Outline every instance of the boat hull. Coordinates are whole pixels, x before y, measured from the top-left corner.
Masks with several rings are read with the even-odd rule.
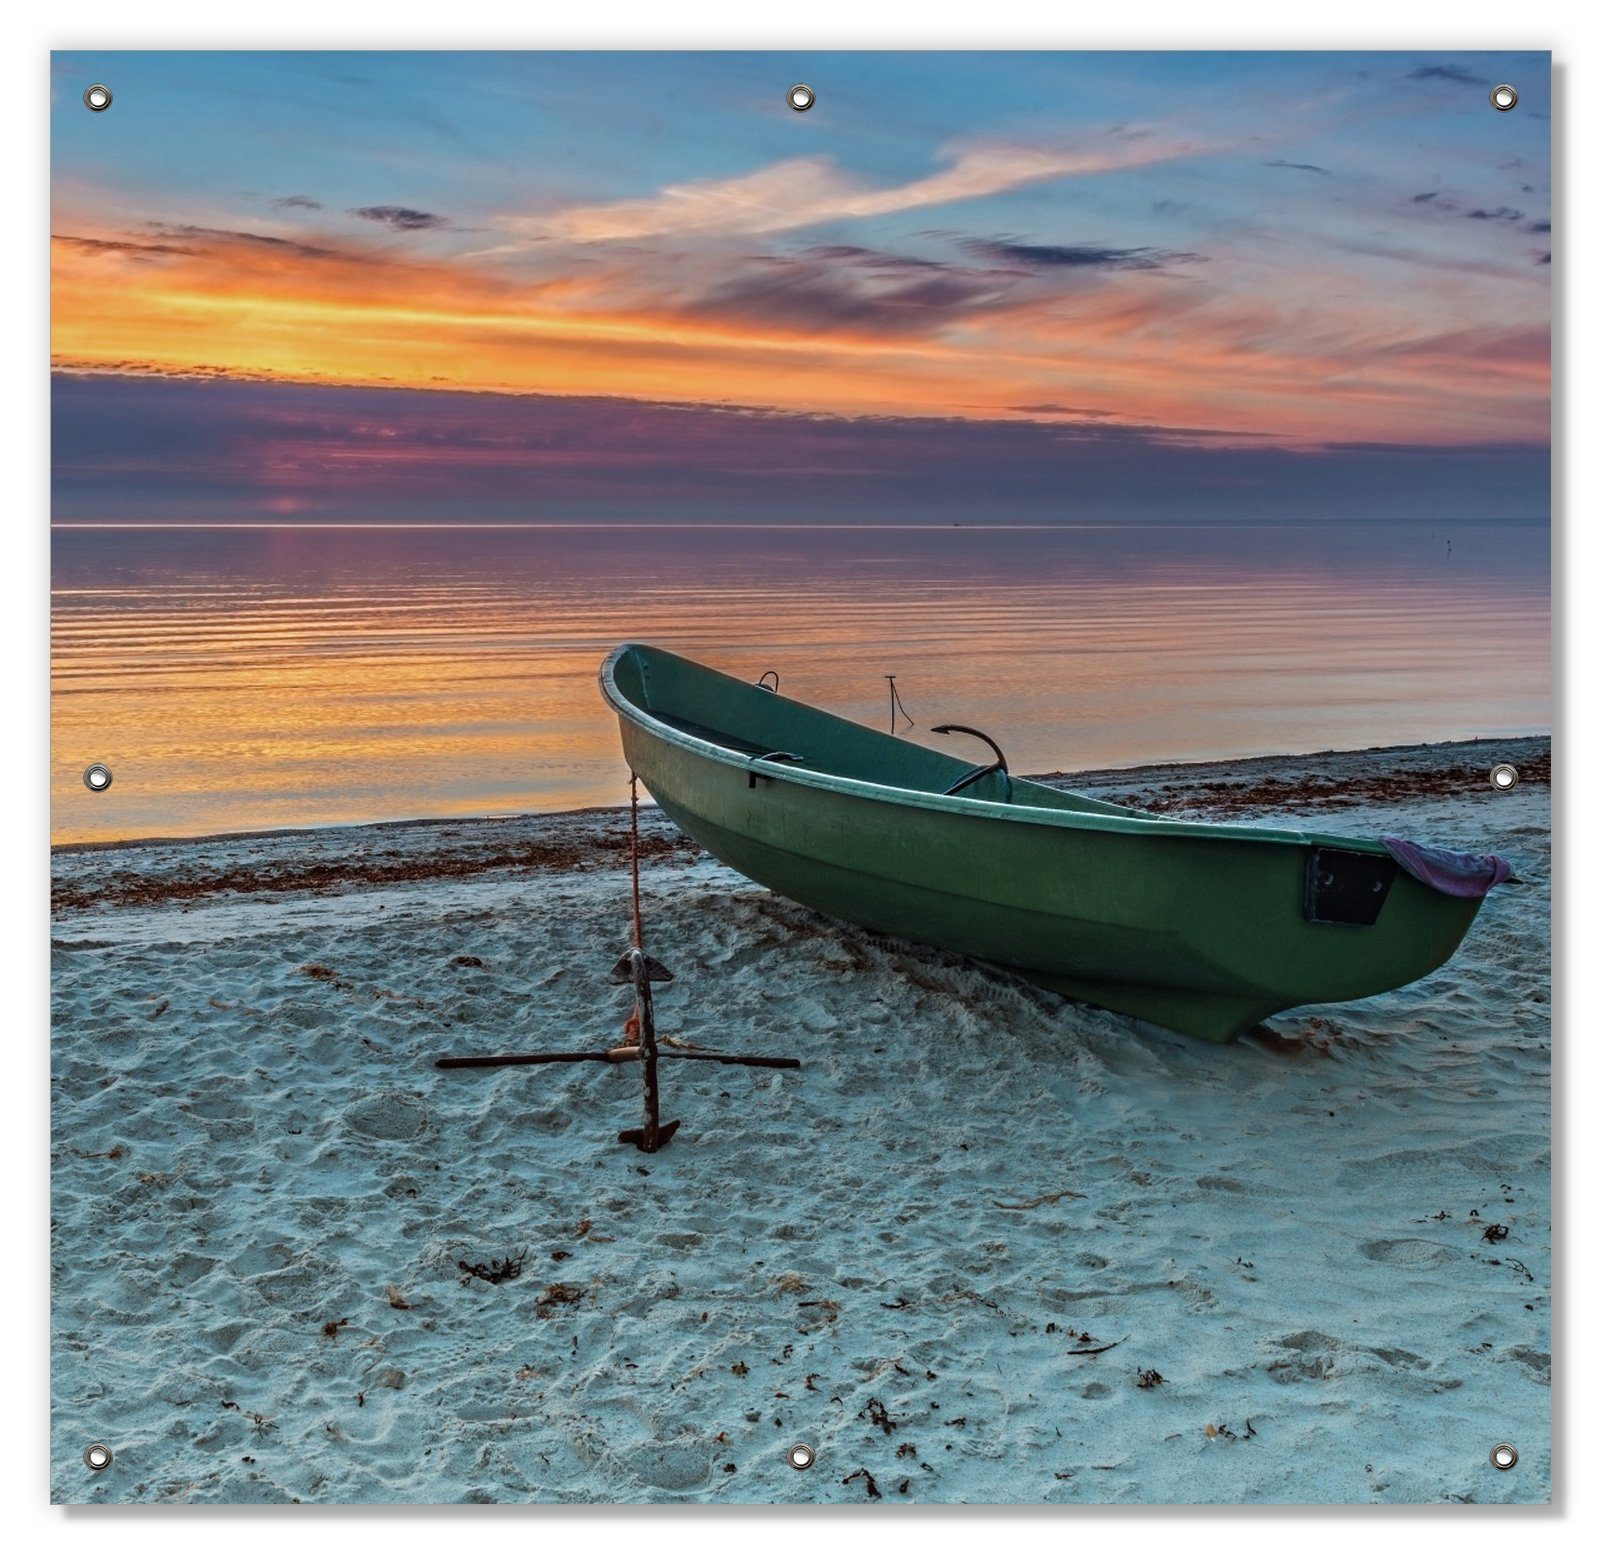
[[[819,786],[804,776],[666,731],[625,695],[618,709],[627,762],[670,818],[716,857],[753,880],[803,905],[860,926],[993,963],[1069,996],[1214,1041],[1229,1041],[1274,1013],[1302,1004],[1360,998],[1412,982],[1450,957],[1475,916],[1479,900],[1447,897],[1398,871],[1374,925],[1309,921],[1304,911],[1308,856],[1314,845],[1345,841],[1147,820],[1108,826],[990,803],[927,805],[870,784]]]

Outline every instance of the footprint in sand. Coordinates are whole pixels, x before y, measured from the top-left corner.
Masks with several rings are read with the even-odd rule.
[[[1363,1256],[1373,1261],[1394,1265],[1421,1267],[1435,1267],[1460,1258],[1463,1254],[1446,1244],[1418,1238],[1399,1238],[1395,1239],[1379,1239],[1360,1244],[1360,1250]]]
[[[624,1460],[634,1476],[647,1484],[662,1490],[677,1492],[689,1491],[705,1485],[711,1477],[711,1459],[706,1447],[693,1442],[646,1442],[624,1454]]]
[[[190,1285],[205,1277],[219,1262],[217,1258],[186,1252],[172,1259],[165,1269],[170,1282],[176,1285]]]
[[[397,1093],[383,1093],[357,1102],[347,1109],[344,1115],[345,1124],[355,1133],[371,1138],[398,1141],[413,1141],[423,1133],[427,1123],[427,1114],[419,1102]]]
[[[1549,1385],[1551,1377],[1551,1358],[1549,1354],[1523,1345],[1516,1345],[1499,1353],[1495,1358],[1499,1362],[1513,1362],[1527,1369],[1538,1382]]]

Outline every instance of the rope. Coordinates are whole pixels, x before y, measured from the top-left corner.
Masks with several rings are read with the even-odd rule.
[[[638,778],[631,770],[630,779],[631,807],[631,879],[632,901],[632,936],[634,948],[643,950],[643,929],[640,886],[639,840],[638,817]]]

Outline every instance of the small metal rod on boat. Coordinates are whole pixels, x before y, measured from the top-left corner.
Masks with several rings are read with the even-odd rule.
[[[908,728],[914,727],[914,722],[906,712],[904,705],[901,701],[896,685],[896,674],[885,674],[885,678],[889,685],[889,700],[890,708],[889,733],[894,736],[896,729],[898,712]]]

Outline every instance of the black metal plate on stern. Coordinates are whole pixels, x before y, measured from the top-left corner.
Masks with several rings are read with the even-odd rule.
[[[1396,876],[1398,866],[1393,857],[1341,849],[1316,848],[1309,853],[1306,866],[1303,910],[1305,918],[1311,922],[1367,926],[1376,923]]]

